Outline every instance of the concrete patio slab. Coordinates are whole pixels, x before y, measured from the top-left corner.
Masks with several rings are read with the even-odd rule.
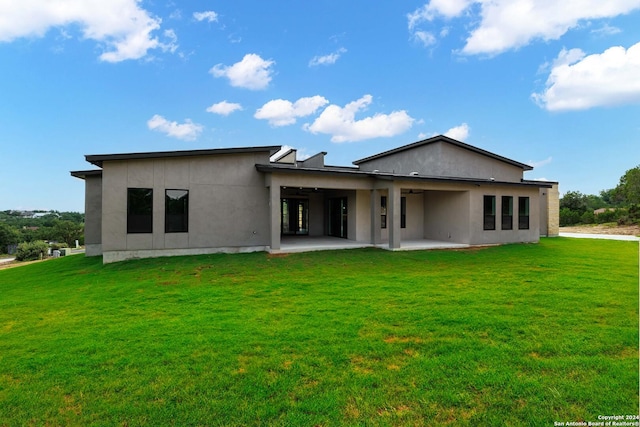
[[[388,250],[388,242],[384,242],[376,245],[369,243],[350,240],[341,238],[326,236],[313,237],[307,236],[286,236],[281,239],[281,248],[277,250],[271,250],[268,252],[273,254],[286,253],[292,253],[314,251],[349,249],[375,247]],[[401,242],[401,247],[394,251],[414,250],[447,249],[467,248],[471,245],[464,244],[432,240],[409,240]]]

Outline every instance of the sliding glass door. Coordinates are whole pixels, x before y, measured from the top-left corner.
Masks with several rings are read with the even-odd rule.
[[[308,235],[309,233],[308,223],[309,219],[309,199],[283,198],[281,201],[281,229],[282,235]]]

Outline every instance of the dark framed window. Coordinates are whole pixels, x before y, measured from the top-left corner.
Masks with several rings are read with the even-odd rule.
[[[165,233],[184,232],[188,232],[188,214],[189,194],[189,190],[167,189],[165,192]]]
[[[485,195],[483,199],[483,230],[496,230],[496,196],[490,195]]]
[[[386,230],[387,226],[387,196],[381,196],[381,228]]]
[[[401,228],[406,228],[406,197],[401,197]]]
[[[502,196],[502,203],[501,207],[502,217],[501,226],[502,230],[513,230],[513,196]]]
[[[518,202],[518,225],[519,229],[529,229],[530,205],[529,197],[519,197]]]
[[[127,233],[152,233],[153,213],[153,190],[146,188],[127,188]]]

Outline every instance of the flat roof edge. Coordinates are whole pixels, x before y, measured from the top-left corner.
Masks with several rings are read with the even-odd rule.
[[[97,169],[95,170],[86,170],[74,171],[70,171],[70,175],[77,178],[81,179],[85,179],[85,177],[90,176],[101,176],[102,174],[102,170]]]
[[[298,173],[351,176],[361,178],[371,178],[389,181],[416,181],[467,184],[480,185],[493,185],[516,186],[534,187],[543,188],[551,188],[553,183],[546,181],[496,181],[474,178],[452,177],[442,177],[419,175],[415,175],[395,174],[383,172],[376,172],[356,170],[346,170],[319,168],[305,168],[271,164],[255,164],[257,171],[264,172]]]
[[[225,148],[211,149],[189,150],[166,151],[150,152],[123,153],[113,154],[104,154],[86,155],[85,158],[88,162],[101,167],[103,161],[124,160],[154,159],[159,158],[184,157],[188,157],[212,155],[237,154],[259,152],[269,152],[271,156],[281,149],[281,146],[258,146],[256,147],[245,147]]]

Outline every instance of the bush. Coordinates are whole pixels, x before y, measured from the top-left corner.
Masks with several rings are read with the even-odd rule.
[[[621,214],[618,216],[617,221],[618,225],[633,225],[640,224],[640,205],[635,205],[631,204],[628,209],[620,209]]]
[[[43,241],[34,241],[32,242],[19,244],[16,253],[16,260],[21,261],[35,260],[39,259],[47,254],[49,247],[47,243]]]
[[[595,214],[594,216],[593,212],[587,211],[583,213],[580,218],[580,222],[583,224],[593,224],[595,221]]]
[[[580,223],[581,217],[581,213],[572,210],[568,208],[562,208],[560,211],[560,226],[569,226],[574,225]]]
[[[631,204],[628,208],[628,213],[629,219],[632,224],[639,224],[640,222],[640,204]]]
[[[605,211],[596,215],[595,216],[595,221],[600,224],[614,222],[616,222],[623,213],[623,209],[617,208],[619,209],[608,209]]]

